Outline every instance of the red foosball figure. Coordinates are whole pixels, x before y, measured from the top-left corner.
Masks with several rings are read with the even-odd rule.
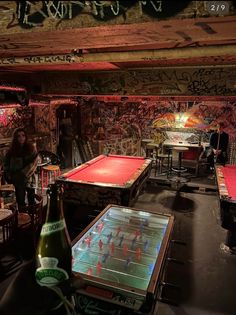
[[[102,265],[100,261],[99,261],[96,266],[96,271],[97,275],[100,275],[102,267]]]
[[[136,238],[137,238],[141,235],[141,231],[140,230],[136,230],[135,233]]]
[[[89,237],[85,239],[85,244],[86,242],[87,247],[90,247],[91,242],[91,238]]]
[[[123,246],[123,252],[124,256],[126,256],[128,252],[128,246],[129,245],[125,244]]]
[[[87,274],[88,275],[92,275],[93,271],[91,267],[89,269],[88,267]]]
[[[139,260],[140,262],[141,258],[141,250],[142,249],[138,248],[136,250],[136,256],[137,260]]]
[[[98,245],[101,252],[103,245],[103,244],[102,240],[100,239],[98,243]]]
[[[102,222],[98,224],[97,227],[99,234],[100,234],[104,226],[104,223]]]
[[[111,253],[114,254],[115,249],[115,245],[113,241],[111,244]]]

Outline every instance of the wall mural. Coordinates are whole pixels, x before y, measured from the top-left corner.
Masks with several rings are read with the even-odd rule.
[[[140,143],[142,138],[152,138],[158,143],[162,142],[166,137],[166,131],[171,130],[186,132],[191,132],[197,135],[201,134],[202,140],[207,141],[212,130],[216,128],[218,121],[226,121],[226,132],[228,132],[232,141],[236,139],[236,112],[235,110],[236,102],[216,101],[207,101],[181,102],[168,100],[162,101],[142,101],[138,103],[131,102],[123,103],[106,103],[93,99],[89,101],[82,100],[81,104],[81,110],[82,136],[92,142],[94,152],[97,154],[110,152],[118,154],[133,154],[138,155],[140,152]],[[129,142],[129,139],[133,139],[133,141]]]
[[[141,139],[146,138],[152,138],[157,143],[163,142],[171,131],[186,132],[197,135],[201,134],[202,140],[207,141],[212,130],[216,128],[218,122],[222,121],[226,122],[226,132],[228,132],[232,141],[236,141],[236,101],[205,101],[201,100],[197,101],[174,101],[170,99],[156,101],[140,99],[140,102],[131,102],[128,97],[122,102],[108,102],[100,101],[95,98],[89,100],[85,98],[81,98],[79,104],[81,108],[81,124],[82,138],[90,141],[95,155],[103,153],[108,153],[130,155],[139,155],[144,153],[141,150]],[[2,139],[11,137],[14,129],[21,126],[25,126],[29,133],[44,134],[50,136],[51,142],[44,143],[46,149],[56,152],[56,118],[55,113],[58,103],[51,106],[47,106],[16,108],[5,108],[0,109],[0,136]],[[33,122],[34,112],[37,117],[37,121]]]
[[[33,112],[33,108],[29,107],[16,107],[14,108],[0,108],[0,138],[6,138],[11,137],[14,130],[19,127],[25,127],[28,133],[34,133]]]
[[[88,15],[99,21],[108,21],[116,18],[121,15],[125,16],[129,8],[138,4],[143,13],[151,16],[155,18],[166,18],[175,15],[186,7],[191,1],[187,0],[177,1],[174,6],[172,2],[166,0],[158,1],[140,1],[134,0],[126,1],[119,1],[43,1],[16,1],[17,7],[14,16],[15,23],[11,22],[7,27],[13,27],[17,23],[23,28],[32,28],[38,26],[42,27],[43,23],[48,19],[55,20],[59,23],[63,20],[70,20],[80,15]]]

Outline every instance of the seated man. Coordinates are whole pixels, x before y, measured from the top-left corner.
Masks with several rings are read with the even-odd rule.
[[[215,163],[225,165],[227,161],[227,151],[229,139],[229,135],[225,132],[223,131],[224,129],[224,123],[220,121],[219,125],[218,130],[211,134],[210,139],[210,152],[207,158],[207,160],[210,166],[211,171],[212,170],[214,169],[214,165]]]

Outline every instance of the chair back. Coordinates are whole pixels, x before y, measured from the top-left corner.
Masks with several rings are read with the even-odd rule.
[[[8,247],[10,243],[12,243],[15,239],[16,234],[17,230],[17,211],[14,209],[12,209],[12,213],[5,218],[0,220],[0,249]]]
[[[43,197],[39,195],[35,194],[36,203],[33,205],[28,205],[22,209],[20,210],[23,212],[18,213],[18,228],[17,228],[19,239],[23,239],[26,240],[22,243],[26,244],[26,242],[33,245],[32,249],[30,244],[30,246],[29,253],[33,248],[33,251],[36,247],[38,240],[39,234],[41,229],[43,218],[42,220],[43,214]]]
[[[19,217],[22,214],[27,214],[29,218],[30,216],[30,222],[28,219],[24,224],[24,221],[19,224],[18,223],[18,227],[23,227],[21,228],[28,227],[26,228],[31,227],[33,231],[37,231],[40,227],[42,223],[42,219],[43,201],[43,197],[39,195],[36,194],[35,197],[36,203],[32,205],[28,205],[22,209],[21,208],[21,213],[19,213]]]
[[[39,163],[45,163],[45,165],[49,164],[56,165],[60,165],[61,162],[59,156],[53,153],[54,152],[52,152],[43,150],[38,152],[38,157]]]
[[[12,213],[7,216],[3,219],[0,220],[0,259],[1,257],[0,266],[0,281],[5,278],[10,276],[12,273],[17,271],[19,267],[21,267],[23,261],[20,252],[18,251],[17,240],[18,242],[17,235],[18,237],[17,230],[17,222],[18,218],[17,217],[18,213],[17,212],[16,207],[11,207]]]

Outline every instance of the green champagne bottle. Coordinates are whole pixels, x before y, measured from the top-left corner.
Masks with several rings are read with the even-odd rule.
[[[52,184],[48,186],[47,195],[47,208],[46,221],[42,228],[36,253],[36,262],[37,264],[35,277],[38,284],[48,286],[54,286],[70,277],[72,268],[72,256],[70,238],[67,230],[63,212],[63,202],[62,198],[63,190],[60,184]]]

